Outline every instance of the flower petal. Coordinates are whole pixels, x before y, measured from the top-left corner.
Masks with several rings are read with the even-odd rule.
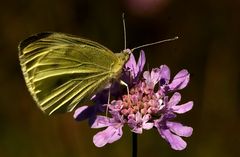
[[[137,112],[135,115],[135,119],[136,123],[138,123],[142,122],[142,116],[140,112]]]
[[[159,123],[160,122],[162,122],[173,119],[174,118],[176,118],[176,114],[175,114],[172,112],[168,112],[164,113],[160,119]]]
[[[138,61],[138,63],[136,63],[136,60],[133,54],[131,52],[129,59],[125,64],[124,70],[122,78],[124,81],[131,85],[137,83],[140,75],[143,70],[146,60],[144,51],[141,51],[140,54]]]
[[[160,77],[160,85],[168,84],[170,79],[170,70],[168,66],[166,65],[161,65],[160,68],[160,73],[159,71]]]
[[[142,119],[143,122],[148,122],[151,116],[149,115],[151,114],[145,114]]]
[[[166,125],[168,126],[171,131],[179,136],[182,136],[187,137],[191,136],[193,131],[192,127],[184,126],[180,123],[167,121]]]
[[[172,106],[173,112],[181,114],[187,112],[192,109],[193,105],[193,101],[189,101],[191,102],[188,102],[184,104],[180,105]]]
[[[128,61],[126,62],[125,67],[128,71],[130,71],[131,76],[134,78],[135,78],[137,73],[138,73],[138,71],[135,58],[133,54],[131,53]]]
[[[182,89],[186,87],[190,79],[190,75],[188,71],[184,69],[179,72],[177,74],[174,78],[171,84],[169,84],[170,91],[171,90],[178,90]]]
[[[179,103],[181,99],[181,94],[177,92],[176,91],[170,99],[168,103],[168,107],[171,108]]]
[[[159,81],[160,77],[160,70],[159,68],[155,68],[151,70],[151,74],[149,71],[145,71],[143,74],[143,76],[145,79],[145,81],[150,89],[153,89],[156,83]]]
[[[149,122],[147,123],[143,123],[143,129],[148,130],[152,129],[154,124]]]
[[[90,106],[82,106],[77,109],[75,111],[73,116],[75,120],[81,121],[91,117],[91,115],[92,117],[95,112],[96,114],[94,107],[95,106],[88,107]]]
[[[110,118],[103,116],[97,116],[94,122],[91,126],[91,128],[100,128],[105,127],[111,125]]]
[[[144,79],[148,82],[150,82],[151,77],[150,76],[150,72],[149,71],[145,71],[143,74]]]
[[[138,72],[141,73],[143,70],[146,60],[145,54],[143,50],[141,50],[140,53],[139,60],[138,58],[137,66],[139,70]]]
[[[174,134],[173,135],[169,129],[158,129],[159,132],[162,137],[170,144],[172,149],[177,150],[182,150],[186,148],[187,144],[182,138]]]
[[[151,75],[151,79],[154,84],[154,85],[159,81],[160,77],[160,69],[158,68],[154,68],[153,70],[152,68]]]
[[[97,133],[93,138],[93,143],[98,147],[102,147],[108,143],[112,143],[116,141],[121,138],[122,134],[123,134],[122,131],[122,127],[117,127],[117,128],[113,126],[109,126],[108,128],[102,131]]]
[[[134,127],[131,131],[138,134],[142,134],[143,130],[142,131],[142,127]]]
[[[109,139],[108,143],[112,143],[120,139],[122,136],[123,135],[122,126],[118,128],[115,128],[115,131],[111,138]]]
[[[108,105],[109,109],[113,111],[116,111],[117,112],[121,110],[123,106],[122,103],[122,101],[120,100],[114,100],[111,102],[112,103]]]
[[[127,116],[129,117],[128,124],[131,129],[132,129],[131,131],[136,133],[141,134],[142,132],[143,123],[142,116],[140,112],[137,112],[133,117],[131,116]]]

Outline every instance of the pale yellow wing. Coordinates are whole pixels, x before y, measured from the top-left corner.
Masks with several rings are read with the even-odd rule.
[[[78,103],[82,103],[86,99],[87,99],[106,86],[113,78],[118,76],[121,71],[121,69],[124,63],[113,53],[108,49],[98,43],[88,40],[61,33],[41,33],[30,37],[20,43],[19,48],[19,58],[23,73],[28,89],[41,110],[49,114],[56,112],[65,112],[72,111]]]

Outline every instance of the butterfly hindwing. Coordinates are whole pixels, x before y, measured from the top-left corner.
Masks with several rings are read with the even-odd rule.
[[[20,43],[19,48],[19,54],[20,62],[26,83],[32,96],[37,103],[41,110],[49,114],[56,112],[64,112],[71,111],[78,103],[82,103],[87,98],[89,98],[109,83],[113,78],[112,71],[120,73],[122,67],[117,68],[124,65],[114,66],[122,63],[117,56],[108,49],[98,43],[88,40],[61,33],[40,33],[29,38]]]

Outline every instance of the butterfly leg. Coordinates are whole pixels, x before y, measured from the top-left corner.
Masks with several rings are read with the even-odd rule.
[[[129,89],[128,84],[121,80],[120,79],[120,84],[126,87],[127,89],[128,97],[129,95]]]
[[[120,79],[120,84],[126,87],[127,89],[128,99],[129,103],[131,103],[130,99],[129,88],[128,84],[121,80]]]
[[[111,92],[109,87],[108,94],[108,99],[107,104],[106,111],[105,115],[106,113],[106,118],[108,115],[108,107],[110,103],[110,98]]]

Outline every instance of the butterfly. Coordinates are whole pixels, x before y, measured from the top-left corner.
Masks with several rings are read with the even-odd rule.
[[[44,32],[32,36],[20,42],[18,49],[19,49],[19,58],[21,67],[26,84],[33,98],[36,102],[39,108],[44,112],[49,115],[60,112],[71,112],[77,105],[82,103],[91,98],[95,94],[104,88],[114,80],[117,80],[121,75],[124,64],[128,61],[131,51],[130,49],[124,50],[120,53],[114,53],[110,50],[99,43],[89,40],[62,33]]]

